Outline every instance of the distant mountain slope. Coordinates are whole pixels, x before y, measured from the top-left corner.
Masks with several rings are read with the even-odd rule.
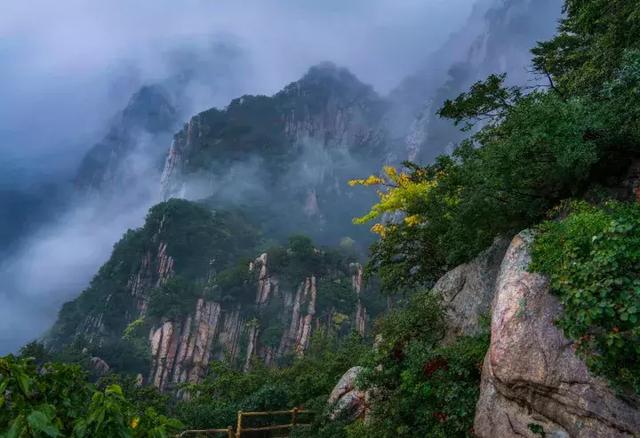
[[[349,178],[378,169],[384,162],[387,151],[388,140],[383,124],[387,103],[368,86],[360,82],[348,71],[328,62],[311,68],[303,78],[289,85],[273,96],[246,96],[233,100],[225,110],[212,109],[194,116],[184,128],[176,134],[168,155],[162,179],[165,198],[176,196],[192,199],[211,197],[221,202],[256,206],[273,212],[276,220],[264,225],[271,231],[304,232],[324,240],[329,239],[337,243],[337,238],[359,232],[351,224],[351,218],[367,206],[370,199],[350,191],[346,183]]]
[[[393,108],[390,115],[390,127],[394,137],[404,137],[405,148],[398,153],[418,162],[429,162],[437,155],[450,151],[452,145],[461,139],[459,131],[450,121],[438,119],[436,112],[445,100],[454,98],[475,82],[493,74],[508,73],[508,83],[523,86],[531,86],[542,81],[530,73],[531,55],[529,51],[537,41],[548,39],[554,32],[561,14],[562,0],[483,0],[476,3],[465,27],[452,35],[442,47],[425,60],[423,67],[403,80],[389,95]]]
[[[183,382],[198,382],[206,372],[209,360],[225,358],[240,367],[248,368],[254,358],[271,365],[293,354],[303,355],[312,333],[322,328],[339,335],[355,330],[364,333],[372,307],[367,308],[361,268],[349,252],[315,249],[309,239],[301,237],[291,238],[287,246],[271,245],[262,255],[258,252],[259,232],[241,212],[214,210],[189,201],[173,199],[152,208],[143,227],[129,232],[115,246],[111,257],[80,296],[64,305],[57,320],[46,341],[55,351],[75,351],[75,355],[98,357],[116,371],[142,374],[146,380],[163,390]]]
[[[76,175],[76,184],[83,191],[117,191],[140,182],[144,177],[153,177],[157,174],[163,152],[179,122],[177,111],[167,91],[160,86],[145,86],[133,95],[124,110],[116,116],[104,139],[92,147],[85,156]]]

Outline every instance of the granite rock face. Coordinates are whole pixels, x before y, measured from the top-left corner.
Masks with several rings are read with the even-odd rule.
[[[505,437],[540,437],[532,429],[543,430],[547,437],[631,437],[640,434],[640,412],[637,402],[619,399],[604,381],[591,375],[583,361],[576,357],[572,342],[566,339],[554,322],[562,311],[559,301],[549,292],[548,281],[544,276],[526,271],[530,261],[529,248],[534,236],[528,232],[522,232],[514,238],[503,260],[496,283],[495,295],[492,307],[491,342],[483,366],[480,398],[477,405],[474,430],[477,435],[484,438]]]
[[[195,311],[179,321],[166,321],[151,330],[149,337],[152,359],[149,381],[162,391],[184,382],[198,383],[204,376],[211,359],[229,359],[245,370],[249,369],[253,360],[259,360],[270,366],[286,354],[304,355],[314,331],[333,322],[323,320],[317,311],[318,296],[324,291],[318,285],[318,278],[313,275],[306,278],[294,289],[283,287],[277,276],[270,273],[267,253],[258,257],[248,268],[257,273],[256,288],[256,304],[260,308],[267,306],[279,306],[279,314],[286,323],[276,344],[267,344],[260,339],[265,329],[258,320],[248,320],[239,307],[229,308],[219,303],[202,299],[198,299]],[[353,264],[351,280],[354,294],[361,296],[363,268],[358,264]],[[364,332],[366,325],[366,309],[359,300],[356,314],[352,316],[354,329]]]
[[[445,337],[445,342],[449,342],[460,336],[466,336],[478,334],[481,329],[480,319],[484,316],[488,316],[494,295],[496,280],[501,262],[509,243],[507,239],[497,239],[492,246],[468,263],[462,264],[448,272],[438,280],[433,290],[442,296],[447,313],[447,331]]]
[[[340,379],[332,391],[327,402],[333,409],[330,415],[332,419],[342,418],[347,417],[351,419],[361,418],[365,417],[368,410],[368,393],[356,388],[356,381],[363,369],[360,365],[349,369]]]

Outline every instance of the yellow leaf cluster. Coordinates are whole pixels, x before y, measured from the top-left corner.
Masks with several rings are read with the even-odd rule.
[[[384,238],[386,234],[387,230],[384,224],[379,223],[375,223],[371,228],[371,231],[377,234],[381,237]]]
[[[371,175],[365,179],[355,179],[348,181],[349,186],[357,186],[355,185],[370,186],[384,184],[385,181],[381,178],[375,175]]]
[[[421,221],[419,216],[417,215],[412,215],[404,218],[404,222],[409,226],[414,226],[418,225]]]
[[[385,214],[399,211],[407,213],[414,206],[426,198],[437,184],[437,177],[433,179],[411,179],[410,175],[391,166],[383,166],[383,177],[372,175],[365,179],[349,181],[350,185],[378,186],[381,188],[376,191],[380,201],[373,205],[369,212],[363,216],[354,218],[353,222],[357,224],[363,224]],[[416,214],[405,217],[404,222],[410,226],[416,226],[423,220]],[[383,238],[387,228],[382,224],[378,223],[373,226],[371,230]]]

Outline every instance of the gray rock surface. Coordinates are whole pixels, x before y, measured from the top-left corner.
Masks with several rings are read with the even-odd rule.
[[[365,417],[368,410],[368,394],[356,388],[356,381],[363,369],[360,365],[349,369],[340,379],[330,394],[328,401],[328,405],[333,407],[330,417],[333,419],[346,417],[352,419],[361,418]]]
[[[509,244],[508,239],[497,239],[490,248],[486,250],[469,263],[463,264],[453,269],[440,278],[433,289],[443,297],[445,306],[447,310],[447,331],[445,337],[445,342],[449,342],[460,336],[477,334],[481,328],[480,320],[484,315],[488,317],[495,290],[495,284],[502,259]]]
[[[90,358],[90,362],[89,362],[91,367],[98,376],[103,376],[109,373],[110,369],[109,365],[102,359],[99,357],[95,356]]]
[[[546,437],[625,437],[640,436],[640,413],[637,402],[619,399],[604,381],[591,375],[582,361],[575,355],[572,344],[554,324],[562,309],[557,299],[549,293],[546,277],[526,271],[530,261],[529,248],[533,238],[529,232],[523,232],[515,237],[506,253],[500,269],[492,308],[491,343],[484,362],[480,397],[477,406],[474,428],[476,435],[483,438],[508,437],[541,437],[540,432],[534,433],[535,425],[541,427]]]

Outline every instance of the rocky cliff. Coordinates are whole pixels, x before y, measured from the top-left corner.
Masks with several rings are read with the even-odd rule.
[[[550,294],[547,279],[541,275],[529,273],[527,269],[530,262],[529,247],[533,238],[532,233],[524,232],[514,238],[502,262],[498,276],[492,305],[491,342],[484,362],[480,399],[477,406],[474,430],[481,437],[511,436],[538,437],[541,433],[555,437],[636,437],[640,429],[640,405],[638,401],[620,398],[603,380],[590,374],[585,364],[575,354],[572,341],[567,340],[555,323],[562,310],[558,300]]]
[[[241,306],[226,306],[222,303],[199,298],[196,303],[194,311],[179,321],[166,321],[152,328],[149,335],[152,359],[149,381],[162,390],[174,385],[185,382],[197,383],[205,374],[210,360],[229,360],[246,371],[254,360],[259,360],[268,365],[272,365],[288,355],[303,355],[314,331],[321,328],[330,331],[338,330],[340,325],[346,323],[364,335],[368,321],[357,290],[352,291],[357,300],[358,309],[353,315],[344,315],[347,321],[336,321],[336,308],[330,310],[319,308],[322,295],[328,292],[320,284],[315,274],[307,277],[294,288],[282,287],[278,277],[270,273],[267,264],[268,254],[264,253],[247,268],[257,274],[255,303],[257,312],[250,316]],[[350,280],[358,285],[362,280],[362,271],[359,265],[354,265]]]
[[[287,212],[286,228],[281,221],[269,220],[274,214],[265,214],[261,219],[264,225],[275,233],[283,229],[301,231],[323,239],[340,237],[360,232],[351,225],[351,218],[368,206],[369,197],[358,196],[347,190],[346,181],[355,175],[378,170],[384,162],[388,140],[382,123],[387,103],[375,93],[372,88],[360,82],[347,70],[326,62],[311,68],[305,76],[272,96],[244,96],[234,100],[223,110],[211,109],[194,116],[175,136],[167,156],[161,183],[165,198],[180,197],[190,199],[213,198],[220,202],[253,204],[258,211]]]
[[[483,315],[491,315],[491,342],[483,364],[480,398],[476,409],[474,431],[478,437],[538,437],[542,431],[544,436],[563,437],[635,437],[640,429],[640,402],[617,395],[605,381],[592,375],[583,361],[576,357],[572,342],[566,338],[554,322],[563,311],[557,299],[549,292],[548,281],[544,276],[526,271],[531,260],[529,249],[534,235],[526,230],[515,237],[510,243],[500,239],[489,249],[472,261],[453,269],[439,280],[434,290],[443,296],[448,311],[449,329],[445,341],[450,341],[461,335],[474,334],[480,327],[477,320]]]
[[[480,329],[479,318],[483,315],[491,315],[491,343],[483,364],[480,398],[476,409],[474,431],[478,437],[539,437],[542,430],[543,436],[564,437],[633,437],[640,431],[640,405],[638,401],[619,397],[605,381],[592,375],[583,361],[576,357],[572,342],[567,339],[554,322],[563,311],[557,299],[549,292],[548,281],[544,276],[527,272],[530,261],[529,248],[533,239],[533,234],[525,230],[510,242],[499,240],[489,249],[472,261],[453,269],[439,280],[434,290],[443,296],[448,311],[449,329],[445,341],[450,341],[461,335],[473,334]]]
[[[164,391],[184,382],[196,383],[206,374],[210,360],[225,360],[242,369],[248,369],[255,359],[272,366],[292,355],[304,355],[314,332],[320,329],[338,335],[356,331],[364,335],[369,317],[364,298],[363,269],[352,256],[328,249],[318,250],[304,237],[291,238],[288,246],[273,246],[250,263],[244,256],[252,252],[258,242],[256,232],[241,214],[222,211],[211,211],[207,207],[180,200],[172,200],[152,208],[144,227],[128,233],[115,247],[112,256],[80,297],[64,306],[49,338],[49,345],[58,350],[74,346],[102,359],[115,371],[142,373],[150,383]]]
[[[407,158],[421,162],[429,162],[438,155],[451,152],[452,146],[464,138],[459,131],[450,121],[441,119],[435,114],[445,100],[452,99],[469,88],[474,82],[485,79],[490,74],[508,73],[507,82],[512,85],[529,86],[536,84],[546,84],[544,78],[537,78],[530,73],[531,56],[530,49],[536,42],[550,38],[556,29],[562,6],[562,0],[482,0],[475,3],[471,14],[462,30],[453,33],[443,46],[424,60],[423,67],[403,80],[389,95],[391,110],[388,119],[393,137],[402,139],[403,149],[396,149],[400,160]]]

